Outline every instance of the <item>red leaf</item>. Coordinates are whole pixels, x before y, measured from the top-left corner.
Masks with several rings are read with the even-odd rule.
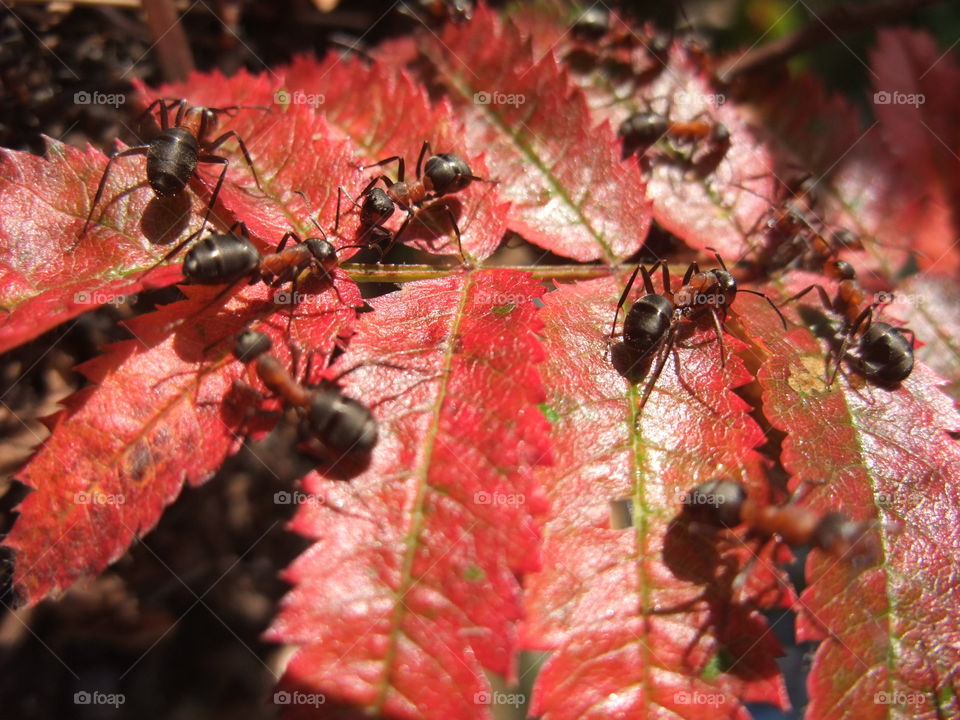
[[[404,365],[416,372],[371,366],[350,375],[346,392],[371,404],[381,425],[381,437],[369,468],[348,485],[311,474],[304,483],[321,501],[300,507],[293,528],[318,541],[291,566],[287,576],[295,585],[269,634],[272,639],[304,646],[292,661],[281,685],[284,689],[323,694],[336,703],[350,703],[396,718],[488,718],[488,709],[474,698],[490,689],[481,669],[512,676],[515,650],[514,624],[522,614],[516,574],[539,567],[539,532],[533,518],[545,508],[531,469],[549,460],[545,421],[535,405],[544,397],[535,367],[542,354],[533,332],[539,327],[532,299],[542,294],[540,286],[523,273],[491,269],[407,285],[402,292],[369,301],[376,311],[365,317],[351,342],[350,364],[378,361]]]
[[[384,64],[367,65],[359,61],[331,57],[321,63],[309,57],[296,60],[284,74],[283,84],[278,89],[292,105],[306,104],[325,116],[328,122],[351,140],[362,154],[355,159],[356,165],[373,163],[392,155],[405,157],[407,180],[414,179],[417,156],[424,141],[429,141],[434,152],[452,152],[463,157],[476,176],[490,177],[484,156],[464,145],[462,124],[447,102],[431,105],[426,92],[406,73]],[[506,227],[507,206],[500,197],[501,185],[474,182],[464,191],[446,197],[441,201],[451,208],[460,228],[464,252],[476,259],[485,259],[497,249]],[[445,221],[421,214],[425,222],[412,222],[407,232],[417,248],[431,253],[456,254],[457,250],[453,234]],[[347,172],[325,178],[329,184],[342,183],[354,197],[377,173],[376,168],[362,173],[354,167]],[[388,224],[395,230],[402,221],[402,211]],[[396,164],[383,170],[395,180]]]
[[[551,501],[552,512],[547,527],[544,570],[530,578],[527,589],[528,622],[523,636],[528,647],[558,647],[546,664],[536,687],[533,711],[547,718],[638,717],[667,709],[682,717],[748,716],[737,698],[785,704],[785,692],[773,659],[779,649],[754,605],[738,603],[716,583],[717,557],[709,562],[710,546],[673,526],[686,490],[720,472],[742,480],[761,498],[767,494],[757,448],[763,433],[747,414],[747,405],[727,389],[751,379],[735,356],[722,371],[712,329],[699,329],[677,349],[677,364],[669,361],[641,416],[635,411],[646,380],[631,386],[604,357],[605,336],[621,286],[608,278],[560,288],[546,297],[544,336],[548,359],[543,371],[549,394],[546,413],[553,419],[555,467],[540,472]],[[611,529],[609,502],[626,497],[635,515],[631,529]],[[727,335],[727,349],[742,346]]]
[[[586,106],[584,97],[552,55],[535,62],[529,47],[516,28],[481,5],[469,26],[447,26],[441,38],[427,34],[421,38],[420,49],[445,87],[459,114],[465,118],[468,146],[485,150],[491,176],[499,182],[498,192],[512,203],[507,225],[529,241],[555,253],[583,261],[601,259],[612,261],[632,255],[642,244],[649,228],[650,214],[644,195],[644,185],[635,169],[621,165],[613,129],[607,124],[596,125]],[[486,93],[490,102],[482,103]]]
[[[956,632],[960,622],[953,594],[960,581],[957,559],[960,548],[960,492],[954,479],[960,476],[960,450],[946,432],[960,428],[956,413],[939,388],[941,381],[919,361],[901,387],[892,391],[869,385],[855,390],[844,377],[828,390],[823,379],[824,349],[808,329],[798,327],[785,336],[777,323],[759,310],[758,299],[744,298],[745,312],[740,316],[746,332],[762,351],[765,361],[757,377],[763,389],[764,413],[773,425],[787,434],[781,457],[800,505],[821,511],[840,510],[856,519],[879,518],[883,557],[880,566],[859,569],[813,552],[807,566],[809,585],[801,598],[798,639],[826,639],[817,652],[809,680],[812,718],[887,717],[885,694],[908,693],[911,697],[892,704],[915,706],[929,717],[930,693],[954,676],[960,664]],[[812,277],[798,272],[790,277],[786,291],[800,290]]]
[[[960,293],[951,279],[940,276],[927,276],[922,274],[911,277],[897,289],[894,302],[891,306],[893,313],[907,324],[925,344],[914,353],[950,383],[944,390],[956,401],[960,402],[960,346],[957,341],[960,336],[960,320],[953,309],[960,307]]]
[[[262,284],[241,290],[230,302],[224,318],[209,311],[186,322],[173,335],[163,330],[167,324],[190,316],[203,306],[220,288],[191,288],[190,300],[169,305],[155,313],[133,319],[128,326],[137,339],[112,345],[105,354],[80,368],[95,386],[70,398],[66,410],[52,422],[52,435],[17,478],[35,490],[17,507],[20,515],[4,543],[15,551],[14,587],[21,601],[31,605],[69,586],[76,579],[99,572],[122,555],[134,538],[149,531],[186,482],[195,486],[207,480],[239,443],[242,418],[227,402],[234,380],[244,377],[245,367],[230,355],[233,337],[248,323],[275,314],[274,290]],[[337,335],[343,333],[354,316],[353,308],[342,306],[334,293],[310,294],[297,306],[290,340],[328,356]],[[287,316],[277,314],[270,329],[276,345],[286,347]],[[340,279],[340,294],[355,305],[360,303],[355,285]]]

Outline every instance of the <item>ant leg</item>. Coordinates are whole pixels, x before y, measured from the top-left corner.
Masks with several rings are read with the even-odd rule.
[[[644,281],[645,285],[649,285],[649,276],[643,267],[642,263],[638,263],[622,293],[617,304],[613,321],[609,335],[610,338],[615,337],[616,324],[619,313],[625,302],[639,272],[643,269],[644,275]]]
[[[764,298],[770,306],[778,315],[785,331],[788,329],[787,322],[779,309],[768,296],[764,293],[747,289],[740,288],[737,292],[744,292],[760,296]]]
[[[296,233],[292,232],[288,232],[283,235],[279,244],[274,252],[278,253],[282,252],[286,244],[289,239],[294,239],[297,244],[302,244],[302,240]]]
[[[812,289],[817,289],[821,301],[824,307],[829,310],[833,311],[833,306],[824,288],[818,284],[814,284],[805,288],[781,303],[780,303],[779,307],[784,307],[787,303],[798,300],[805,295]]]
[[[839,370],[842,360],[845,355],[851,339],[865,319],[867,321],[866,328],[867,330],[872,322],[874,304],[867,307],[858,315],[850,325],[844,334],[843,340],[838,351],[833,372],[828,379],[827,385],[831,386],[835,380],[837,374]]]
[[[461,233],[455,217],[447,204],[443,204],[444,209],[455,233],[457,241],[459,254],[463,263],[467,263],[466,257],[463,251],[461,239]]]
[[[167,99],[159,98],[149,104],[146,109],[135,118],[134,126],[142,126],[142,122],[144,118],[150,116],[155,108],[160,107],[160,127],[161,131],[169,128],[169,120],[167,107],[165,103]]]
[[[77,238],[78,242],[86,233],[92,220],[92,216],[97,204],[100,200],[104,191],[109,172],[114,162],[123,157],[138,155],[146,155],[150,148],[149,144],[129,148],[113,155],[109,159],[101,179],[87,218],[83,228]]]
[[[677,331],[677,327],[675,324],[668,332],[664,340],[662,341],[663,349],[654,370],[641,398],[638,410],[638,415],[641,414],[654,387],[661,374],[666,362],[675,343],[675,339]]]
[[[245,143],[239,134],[235,131],[231,130],[224,133],[213,141],[211,144],[204,148],[208,155],[226,141],[232,137],[236,139],[239,147],[248,165],[255,180],[257,186],[262,192],[262,188],[250,154]]]
[[[361,209],[361,205],[352,197],[343,185],[338,187],[338,209],[339,207],[339,200],[341,193],[347,196],[353,205],[359,209]],[[365,191],[372,187],[374,181],[369,183],[365,189]],[[360,193],[361,198],[364,193]]]
[[[180,126],[183,121],[189,106],[186,99],[180,99],[177,102],[178,107],[177,114],[175,120],[175,125]]]
[[[672,303],[673,300],[673,293],[671,289],[671,282],[668,263],[664,262],[662,266],[663,294],[668,296]]]
[[[425,140],[422,145],[418,158],[416,166],[416,177],[418,181],[422,176],[421,173],[422,161],[428,151],[432,154],[432,152],[429,141]]]
[[[719,253],[715,248],[707,246],[705,249],[711,251],[723,270],[728,272],[728,269],[723,259]]]
[[[689,265],[687,270],[683,276],[682,285],[687,285],[694,273],[699,274],[700,272],[699,266],[697,262],[693,261]]]
[[[358,166],[361,171],[374,167],[382,166],[394,162],[398,162],[398,181],[401,182],[404,180],[405,166],[404,157],[394,155],[384,159],[370,165]]]
[[[725,368],[725,348],[723,338],[723,327],[718,314],[715,308],[710,305],[708,308],[713,321],[716,337],[720,346],[721,368]]]
[[[198,162],[202,162],[210,164],[219,163],[223,164],[223,168],[216,184],[210,200],[199,232],[202,232],[208,222],[226,175],[228,168],[229,162],[226,158],[219,156],[207,154],[203,154],[198,158]]]

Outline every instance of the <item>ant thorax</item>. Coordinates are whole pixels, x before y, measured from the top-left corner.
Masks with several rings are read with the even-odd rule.
[[[202,141],[202,136],[212,132],[218,125],[217,115],[211,109],[201,106],[195,106],[187,109],[181,122],[180,126],[187,129],[196,137]]]

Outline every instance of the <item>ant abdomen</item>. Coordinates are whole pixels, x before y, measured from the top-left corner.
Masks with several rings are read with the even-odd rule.
[[[862,366],[864,374],[869,378],[884,383],[894,384],[900,382],[911,374],[914,364],[912,344],[900,330],[882,322],[873,322],[863,334],[860,340],[859,362]]]
[[[375,447],[378,437],[378,427],[375,419],[369,409],[361,403],[351,398],[345,397],[335,389],[323,389],[315,391],[307,413],[307,420],[312,430],[328,449],[344,454],[350,453],[363,454],[369,453]]]
[[[457,155],[450,153],[442,153],[429,157],[424,168],[424,174],[429,179],[433,191],[438,195],[442,195],[459,192],[469,186],[473,179],[472,171],[466,162]]]
[[[657,142],[668,130],[667,120],[659,114],[651,112],[635,112],[626,118],[620,125],[618,129],[618,136],[624,141],[625,145],[635,149],[647,148]]]
[[[199,145],[196,138],[189,130],[182,128],[171,128],[162,132],[151,144],[147,156],[147,177],[152,189],[159,197],[170,197],[182,192],[197,166],[199,154]]]
[[[624,343],[633,353],[644,353],[654,346],[664,335],[670,326],[674,311],[674,306],[669,299],[662,295],[656,294],[648,294],[637,300],[632,306],[626,316],[623,326],[623,335]]]
[[[260,264],[261,256],[257,248],[247,239],[230,233],[225,235],[209,235],[194,245],[185,255],[182,270],[185,278],[189,281],[205,284],[231,283],[252,273]]]

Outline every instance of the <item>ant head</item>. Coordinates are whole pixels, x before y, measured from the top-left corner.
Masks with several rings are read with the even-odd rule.
[[[388,195],[382,188],[374,187],[369,190],[363,200],[360,213],[361,224],[365,226],[374,226],[379,225],[388,219],[395,212],[395,205]]]
[[[619,127],[618,136],[626,142],[639,146],[649,146],[657,142],[668,130],[668,121],[664,116],[652,111],[635,112],[624,120]]]
[[[272,342],[268,335],[247,328],[239,334],[236,339],[233,351],[234,356],[239,360],[243,362],[249,362],[268,352],[272,347]]]
[[[725,478],[717,478],[695,486],[684,497],[684,513],[692,520],[714,527],[734,527],[741,523],[741,509],[747,498],[746,492],[740,483]]]
[[[728,305],[733,302],[737,292],[737,282],[733,275],[725,269],[719,268],[714,268],[709,271],[709,273],[717,284],[718,292],[723,295]]]
[[[437,195],[441,195],[458,192],[469,186],[474,177],[470,168],[464,160],[455,154],[447,153],[430,156],[425,165],[424,173]]]
[[[854,280],[856,277],[856,272],[852,265],[848,262],[843,260],[836,260],[825,263],[824,270],[825,275],[841,280]]]
[[[885,384],[896,384],[909,376],[913,369],[914,361],[912,344],[901,330],[883,322],[872,322],[860,338],[860,362],[867,377]]]
[[[378,427],[375,419],[369,409],[360,402],[342,395],[337,388],[317,389],[313,394],[306,418],[311,430],[326,447],[342,455],[349,454],[367,454],[375,447],[378,437]]]
[[[337,253],[334,247],[328,240],[319,238],[308,238],[305,242],[312,256],[318,261],[320,265],[326,268],[335,266],[337,262]]]

